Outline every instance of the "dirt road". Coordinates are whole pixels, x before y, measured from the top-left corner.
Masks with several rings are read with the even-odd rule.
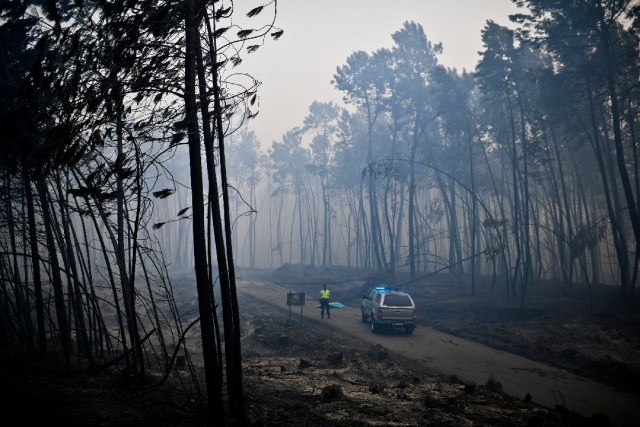
[[[605,414],[619,427],[636,425],[640,419],[640,396],[617,392],[612,388],[556,368],[541,364],[534,361],[440,332],[430,328],[418,327],[412,335],[373,334],[367,324],[361,323],[360,307],[346,307],[342,309],[333,309],[331,320],[321,320],[318,309],[314,308],[317,303],[308,296],[304,308],[287,306],[287,289],[268,283],[256,282],[238,282],[238,291],[252,296],[290,312],[292,320],[303,318],[314,319],[340,332],[368,342],[380,344],[390,350],[422,362],[435,372],[447,375],[455,375],[466,383],[484,384],[491,377],[502,384],[504,392],[522,400],[528,392],[533,401],[548,407],[554,407],[558,404],[586,416],[601,413]]]

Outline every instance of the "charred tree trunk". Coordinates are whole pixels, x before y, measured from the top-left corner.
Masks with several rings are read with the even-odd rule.
[[[42,284],[40,272],[40,254],[38,242],[38,236],[36,227],[34,201],[30,177],[23,166],[22,173],[22,178],[24,187],[27,206],[29,229],[29,237],[32,261],[32,270],[34,286],[34,297],[36,313],[36,319],[38,339],[38,347],[40,356],[44,357],[47,351],[45,325],[45,321],[44,306],[42,292]]]
[[[217,361],[215,343],[215,337],[213,295],[208,279],[208,274],[204,204],[204,193],[200,147],[200,136],[197,113],[196,84],[196,51],[198,44],[198,31],[200,19],[197,15],[194,0],[186,0],[185,5],[185,32],[186,36],[185,53],[185,82],[184,91],[185,117],[188,133],[188,141],[192,195],[194,259],[201,327],[201,333],[204,363],[207,393],[210,404],[209,411],[211,419],[224,420],[222,396],[215,386],[217,379]]]
[[[43,225],[45,230],[48,254],[51,267],[51,276],[54,293],[54,298],[56,315],[65,365],[67,372],[71,372],[71,341],[70,328],[66,312],[67,308],[65,304],[65,299],[57,252],[53,230],[53,226],[49,204],[49,197],[44,178],[39,178],[37,185],[39,197],[41,202]]]

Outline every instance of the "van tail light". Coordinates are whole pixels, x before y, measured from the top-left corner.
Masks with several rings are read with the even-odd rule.
[[[376,315],[376,319],[380,320],[381,318],[382,320],[383,311],[382,309],[378,309]]]
[[[413,320],[417,320],[417,313],[415,309],[413,311]]]

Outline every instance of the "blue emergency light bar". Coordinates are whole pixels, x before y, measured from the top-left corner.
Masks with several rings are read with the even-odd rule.
[[[389,291],[397,291],[401,290],[399,288],[395,288],[395,289],[389,287],[383,286],[376,286],[375,290],[378,291],[382,292]]]

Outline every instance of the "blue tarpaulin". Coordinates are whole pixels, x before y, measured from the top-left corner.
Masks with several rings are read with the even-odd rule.
[[[339,302],[330,302],[329,305],[332,308],[343,308],[345,307],[344,304],[343,304]],[[322,306],[319,304],[315,306],[315,308],[319,308]]]

